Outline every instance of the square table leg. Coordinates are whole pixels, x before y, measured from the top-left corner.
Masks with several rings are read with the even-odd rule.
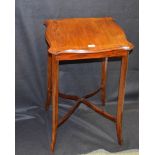
[[[128,63],[128,54],[127,56],[123,56],[122,58],[121,65],[121,70],[120,74],[119,89],[118,98],[117,111],[116,122],[116,126],[117,136],[118,142],[121,146],[123,140],[122,139],[122,123],[123,107],[124,103],[125,89],[126,78]]]
[[[48,66],[47,79],[48,77],[47,88],[48,88],[47,91],[47,96],[45,106],[45,110],[48,111],[51,101],[52,86],[52,78],[51,80],[52,76],[52,56],[49,52],[48,54]]]
[[[58,89],[58,84],[59,76],[58,78],[59,70],[59,62],[56,58],[55,56],[50,54],[49,56],[48,54],[48,86],[47,101],[46,105],[49,109],[51,95],[52,97],[52,138],[51,149],[53,153],[56,141],[56,136],[58,125],[58,98],[59,94]],[[118,142],[120,144],[122,144],[122,117],[124,100],[125,90],[125,83],[127,70],[128,60],[128,55],[126,56],[122,56],[121,68],[119,85],[118,102],[117,108],[116,123],[116,127]],[[106,57],[102,63],[102,69],[101,90],[101,97],[103,105],[105,105],[105,98],[106,84],[107,69],[108,57],[107,59]]]
[[[102,68],[101,75],[101,100],[103,107],[105,105],[106,99],[106,84],[107,72],[108,58],[104,58],[104,59],[101,63],[101,70]]]
[[[54,147],[56,142],[56,136],[58,125],[58,83],[59,79],[58,75],[59,69],[59,61],[57,61],[55,56],[52,55],[52,139],[51,148],[52,152],[54,151]]]

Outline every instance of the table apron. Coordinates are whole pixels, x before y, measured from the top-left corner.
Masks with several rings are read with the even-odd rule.
[[[60,61],[71,60],[75,60],[90,59],[104,58],[109,57],[120,57],[127,56],[129,52],[130,51],[122,50],[117,50],[115,51],[102,52],[94,53],[61,53],[57,55],[54,55],[56,59],[56,60]]]

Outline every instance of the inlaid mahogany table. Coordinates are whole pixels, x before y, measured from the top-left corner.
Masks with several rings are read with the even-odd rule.
[[[110,17],[105,17],[103,18],[73,18],[54,20],[55,19],[45,20],[46,29],[45,34],[47,43],[49,48],[48,49],[48,87],[47,100],[45,105],[45,109],[48,110],[50,105],[51,99],[52,97],[52,137],[51,150],[54,151],[54,147],[56,142],[56,138],[57,128],[67,120],[79,106],[82,103],[101,115],[117,124],[116,127],[118,142],[120,144],[122,144],[122,117],[124,100],[125,92],[125,82],[128,62],[128,58],[129,52],[133,49],[133,45],[128,41],[123,31],[119,25]],[[80,98],[79,96],[60,93],[58,87],[58,83],[59,62],[61,61],[78,60],[82,59],[101,59],[102,71],[101,80],[101,84],[100,88],[93,92]],[[99,108],[86,99],[90,97],[101,91],[101,100],[104,106],[105,104],[106,92],[106,81],[107,65],[109,57],[121,57],[121,68],[119,84],[118,102],[117,107],[117,112],[116,116],[111,115],[104,110]],[[58,98],[59,96],[66,99],[75,100],[76,103],[63,118],[59,122],[58,117]]]

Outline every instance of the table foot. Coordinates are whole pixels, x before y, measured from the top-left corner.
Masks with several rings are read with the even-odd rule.
[[[56,57],[52,56],[52,137],[51,150],[54,151],[54,147],[56,142],[56,134],[58,126],[58,78],[59,62],[54,58]]]
[[[121,67],[120,77],[119,86],[118,101],[117,108],[116,123],[116,127],[117,135],[118,143],[121,145],[123,141],[122,134],[122,124],[123,108],[124,104],[125,88],[125,84],[127,72],[128,60],[128,56],[124,56],[123,58],[122,56]]]

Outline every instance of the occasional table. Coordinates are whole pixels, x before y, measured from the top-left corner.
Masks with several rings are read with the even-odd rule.
[[[133,49],[133,45],[128,41],[124,32],[120,26],[110,17],[106,17],[102,18],[75,18],[57,19],[59,20],[52,19],[46,20],[45,23],[46,26],[45,35],[48,46],[48,83],[47,100],[45,105],[45,109],[48,110],[52,99],[52,137],[51,150],[54,151],[56,140],[56,136],[58,127],[64,123],[74,112],[79,106],[82,102],[84,104],[99,114],[112,121],[116,124],[117,138],[119,144],[122,144],[122,117],[124,100],[125,92],[125,84],[128,62],[128,58],[129,52]],[[59,84],[58,78],[59,72],[59,61],[79,60],[83,60],[90,59],[101,59],[102,70],[101,79],[101,84],[100,88],[89,94],[85,95],[81,97],[74,95],[64,94],[59,92],[58,84]],[[117,112],[115,117],[104,110],[99,108],[86,99],[92,96],[101,91],[101,99],[103,106],[105,106],[106,94],[106,79],[108,58],[112,57],[114,58],[121,57],[121,68],[119,84],[118,100],[117,107]],[[67,114],[58,121],[58,96],[67,99],[73,100],[77,103],[71,108],[70,108]]]

